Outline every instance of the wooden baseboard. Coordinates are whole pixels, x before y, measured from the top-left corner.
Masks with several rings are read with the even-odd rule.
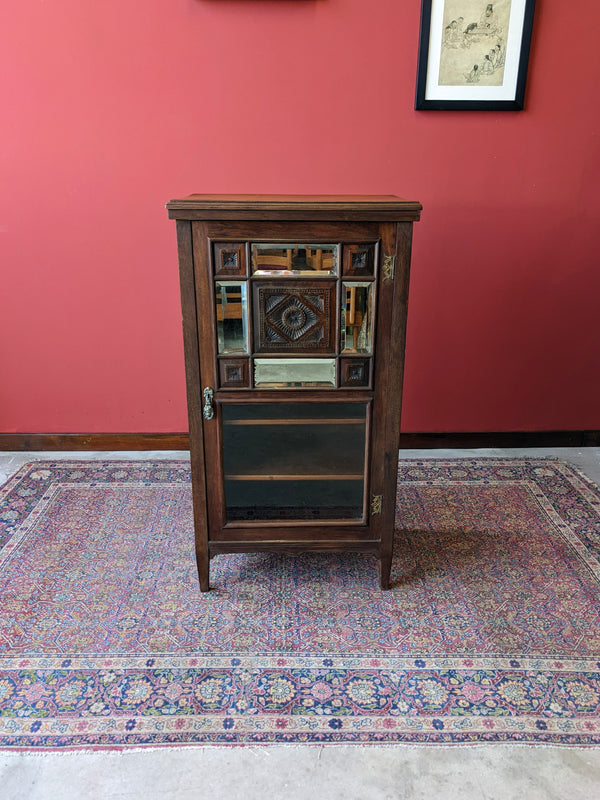
[[[0,433],[0,451],[84,451],[189,450],[189,437],[187,433],[100,433],[88,434]],[[600,446],[600,430],[582,431],[494,432],[402,433],[400,439],[400,449],[453,449],[571,447]]]
[[[98,451],[189,450],[189,437],[187,433],[103,433],[81,434],[56,434],[24,433],[0,434],[0,451]]]
[[[400,449],[471,449],[494,448],[544,448],[600,446],[600,431],[595,430],[587,431],[538,431],[496,432],[459,432],[437,433],[402,433],[400,439]]]

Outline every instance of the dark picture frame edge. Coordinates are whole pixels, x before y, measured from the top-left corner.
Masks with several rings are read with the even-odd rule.
[[[432,5],[432,0],[421,0],[421,11],[416,89],[415,100],[415,110],[479,110],[502,111],[519,111],[524,109],[525,99],[525,92],[534,16],[535,0],[525,0],[523,20],[523,27],[515,92],[515,98],[511,100],[456,100],[426,99],[426,87],[428,64]]]

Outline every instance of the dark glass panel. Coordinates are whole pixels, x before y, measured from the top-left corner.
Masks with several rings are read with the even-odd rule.
[[[317,520],[322,519],[359,520],[363,518],[367,425],[367,405],[363,403],[266,404],[226,404],[222,405],[223,435],[223,453],[227,520]]]

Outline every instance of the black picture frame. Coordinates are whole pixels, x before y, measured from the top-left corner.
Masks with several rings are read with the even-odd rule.
[[[447,7],[459,8],[462,0],[422,0],[415,106],[415,110],[523,110],[533,21],[535,0],[517,0],[476,3],[472,0],[464,0],[463,4],[470,12],[478,4],[482,9],[478,22],[470,22],[462,16],[448,22]],[[494,20],[492,28],[486,21],[494,16],[494,6],[500,6],[502,12],[501,25]],[[474,63],[469,72],[462,71],[459,75],[460,63]],[[483,56],[481,65],[477,63],[481,54],[487,46],[489,52]],[[490,54],[497,52],[497,58]],[[445,74],[445,81],[439,80]],[[453,71],[446,64],[452,65]]]

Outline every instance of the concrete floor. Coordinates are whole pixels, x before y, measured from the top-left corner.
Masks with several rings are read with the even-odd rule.
[[[600,748],[533,747],[524,745],[493,745],[447,748],[431,746],[274,746],[264,747],[201,747],[101,753],[37,754],[0,753],[0,800],[203,800],[343,800],[553,800],[600,800]],[[523,457],[559,457],[572,464],[600,486],[600,448],[565,448],[561,449],[439,450],[401,451],[401,458]],[[0,453],[0,483],[28,461],[64,458],[128,459],[145,458],[187,458],[185,452],[47,453]]]

